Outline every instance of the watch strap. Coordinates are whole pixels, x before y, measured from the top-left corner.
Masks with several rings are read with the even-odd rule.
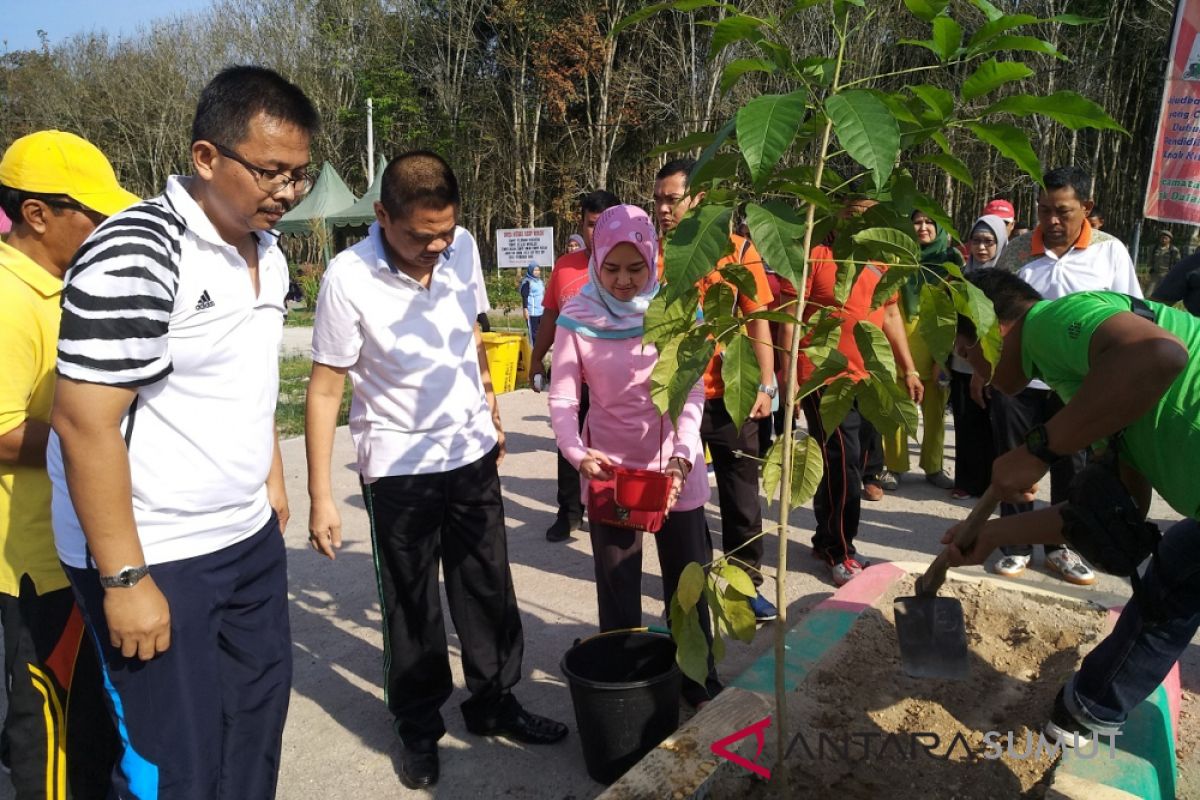
[[[1053,464],[1064,458],[1065,456],[1052,450],[1048,444],[1048,434],[1043,423],[1034,427],[1026,434],[1025,443],[1028,450],[1036,457],[1048,464]]]

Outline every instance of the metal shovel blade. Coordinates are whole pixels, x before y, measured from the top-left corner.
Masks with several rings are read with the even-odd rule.
[[[894,602],[894,616],[904,672],[912,677],[963,680],[968,676],[968,650],[962,604],[957,598],[930,596],[897,597]]]

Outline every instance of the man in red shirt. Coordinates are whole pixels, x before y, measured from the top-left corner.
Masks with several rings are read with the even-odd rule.
[[[596,221],[604,210],[620,204],[620,200],[607,190],[598,190],[582,195],[580,202],[579,233],[585,244],[584,248],[563,255],[555,261],[543,301],[543,313],[536,340],[533,345],[529,375],[535,392],[541,392],[535,375],[544,379],[544,360],[555,338],[556,322],[562,306],[579,292],[588,281],[588,264],[592,247],[592,235]],[[559,451],[557,455],[557,496],[558,510],[555,521],[546,532],[546,541],[557,542],[568,540],[582,524],[583,512],[579,474]],[[579,424],[581,429],[588,410],[587,390],[584,385],[580,400]]]
[[[825,470],[813,501],[817,527],[812,540],[814,556],[829,563],[834,584],[841,586],[863,571],[867,562],[857,559],[854,544],[860,517],[865,446],[874,434],[874,428],[860,414],[855,402],[837,428],[827,431],[822,422],[820,406],[824,388],[802,397],[801,405],[807,421],[810,435],[821,444]],[[831,378],[830,382],[842,377],[857,381],[870,377],[854,336],[855,326],[862,320],[882,329],[890,344],[910,397],[920,403],[923,388],[909,350],[903,323],[894,295],[880,308],[871,310],[872,296],[887,267],[872,261],[863,268],[838,312],[843,321],[838,349],[849,362],[842,374]],[[805,296],[804,320],[808,320],[822,307],[839,308],[835,292],[839,268],[828,245],[819,245],[812,250]],[[816,368],[802,350],[798,366],[798,385],[805,384]],[[780,289],[785,296],[795,296],[795,288],[784,280]],[[785,334],[790,342],[791,330]]]
[[[770,416],[772,403],[777,390],[774,377],[774,354],[768,322],[764,320],[753,320],[747,323],[760,371],[759,392],[748,419],[738,429],[725,406],[720,352],[713,356],[704,374],[706,400],[701,429],[702,437],[712,457],[721,511],[723,551],[747,569],[757,589],[762,583],[762,521],[758,479],[759,421]],[[703,199],[703,193],[689,194],[688,179],[695,162],[689,158],[668,162],[657,174],[653,200],[655,216],[664,236],[674,229],[690,209]],[[756,285],[754,297],[737,293],[736,308],[745,315],[764,309],[773,300],[760,255],[748,240],[732,234],[733,254],[718,261],[713,271],[698,283],[702,294],[710,286],[723,282],[719,271],[727,265],[740,263],[752,274]],[[750,603],[758,621],[768,621],[777,618],[777,609],[758,591]],[[660,275],[663,265],[660,251],[659,265]]]

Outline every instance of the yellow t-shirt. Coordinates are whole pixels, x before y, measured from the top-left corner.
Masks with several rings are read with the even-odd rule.
[[[28,419],[49,422],[54,388],[54,372],[59,328],[62,281],[20,252],[0,241],[0,436],[17,428]],[[44,466],[20,466],[0,462],[0,593],[18,595],[21,575],[29,574],[39,594],[67,587],[68,581],[57,557],[50,520],[51,485]]]

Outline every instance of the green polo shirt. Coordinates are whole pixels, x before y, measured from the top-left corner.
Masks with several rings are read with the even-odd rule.
[[[1181,340],[1190,354],[1188,365],[1169,387],[1156,406],[1126,428],[1121,455],[1142,474],[1176,511],[1192,519],[1200,519],[1200,410],[1200,318],[1149,300],[1146,304],[1158,314],[1158,324]],[[1113,292],[1084,292],[1034,304],[1025,319],[1022,337],[1023,368],[1028,377],[1042,379],[1068,403],[1078,390],[1089,370],[1089,348],[1091,336],[1102,323],[1117,313],[1130,312],[1130,297]]]

